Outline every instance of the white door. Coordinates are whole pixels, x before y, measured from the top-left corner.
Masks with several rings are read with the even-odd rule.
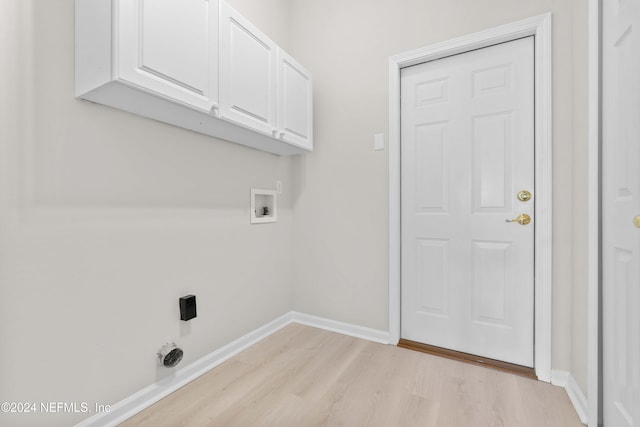
[[[128,83],[171,98],[186,105],[209,112],[218,105],[218,54],[219,0],[121,0],[115,3],[119,29],[118,77]]]
[[[223,1],[221,16],[220,75],[220,113],[222,117],[269,135],[277,136],[276,121],[276,65],[277,45],[261,32],[245,18]]]
[[[640,223],[634,223],[634,218],[640,222],[640,2],[636,0],[604,0],[603,5],[603,228],[603,413],[605,427],[628,427],[640,425]]]
[[[282,49],[278,49],[277,69],[278,75],[278,94],[277,98],[278,112],[278,137],[285,141],[309,150],[313,149],[312,120],[312,83],[311,74]]]
[[[533,367],[534,297],[534,63],[533,36],[406,68],[401,71],[401,123],[402,235],[401,336],[405,339],[530,367]],[[531,223],[506,222],[527,214]],[[531,195],[530,200],[519,200],[517,194],[527,190]]]

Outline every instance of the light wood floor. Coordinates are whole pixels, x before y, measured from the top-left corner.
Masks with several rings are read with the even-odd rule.
[[[564,390],[548,384],[494,370],[387,345],[378,344],[297,324],[292,324],[226,362],[127,421],[121,426],[333,426],[510,427],[565,427],[582,426]]]

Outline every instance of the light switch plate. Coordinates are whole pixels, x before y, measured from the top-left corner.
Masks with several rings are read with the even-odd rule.
[[[382,133],[377,133],[379,134],[374,134],[374,150],[384,150],[384,134]]]

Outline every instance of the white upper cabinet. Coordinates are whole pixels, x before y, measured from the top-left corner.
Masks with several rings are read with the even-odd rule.
[[[289,55],[281,49],[278,49],[277,70],[278,86],[277,106],[278,116],[278,137],[285,141],[311,151],[313,147],[312,81],[311,74],[306,70]]]
[[[220,82],[220,113],[222,117],[236,122],[272,136],[276,136],[276,65],[277,45],[231,7],[223,2],[221,11]]]
[[[119,26],[119,48],[118,77],[130,83],[172,98],[180,102],[208,111],[217,106],[218,90],[218,37],[217,24],[219,17],[219,0],[121,0],[116,3]]]
[[[218,0],[120,0],[115,3],[119,33],[117,54],[118,58],[117,74],[119,78],[131,84],[174,99],[187,105],[208,111],[217,106],[218,100],[218,33],[219,5]]]
[[[220,0],[75,0],[75,71],[77,97],[123,110],[205,134],[276,154],[287,155],[311,151],[311,77],[306,71],[247,20]]]

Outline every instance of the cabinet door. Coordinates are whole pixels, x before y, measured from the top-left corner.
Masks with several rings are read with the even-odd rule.
[[[151,92],[171,98],[188,106],[207,111],[217,108],[218,98],[218,74],[219,0],[117,0],[116,4],[117,44],[116,51],[118,79]]]
[[[277,46],[248,21],[232,8],[223,2],[221,10],[220,79],[220,113],[222,117],[243,125],[255,130],[275,136],[276,118],[275,68]]]
[[[278,109],[278,138],[311,151],[313,147],[312,136],[313,129],[312,122],[312,83],[311,74],[299,64],[289,55],[281,49],[278,49],[277,69],[278,73],[278,95],[277,99]]]

